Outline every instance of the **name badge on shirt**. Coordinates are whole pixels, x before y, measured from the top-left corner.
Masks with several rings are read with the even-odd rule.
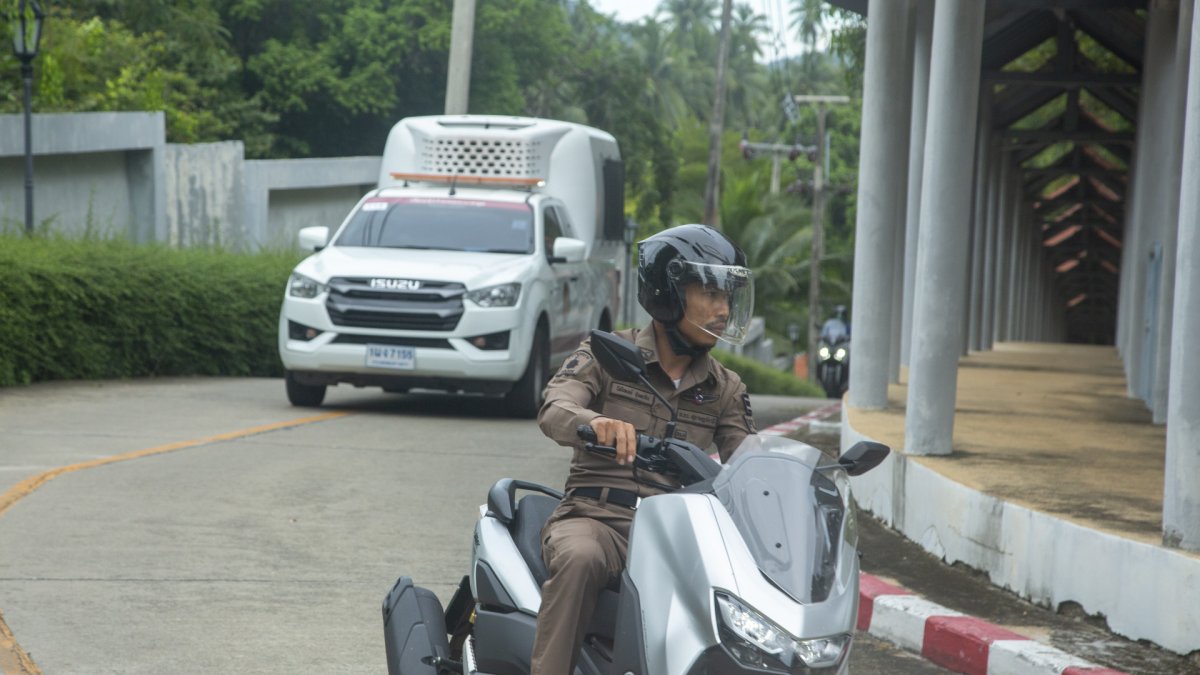
[[[716,428],[717,416],[705,414],[688,410],[680,409],[678,412],[678,420],[685,423],[707,428]]]
[[[653,404],[654,400],[653,395],[646,391],[623,383],[614,381],[610,387],[610,393],[613,395],[646,404]]]

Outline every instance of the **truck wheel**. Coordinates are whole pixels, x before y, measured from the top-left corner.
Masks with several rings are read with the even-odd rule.
[[[288,400],[292,405],[300,407],[316,407],[322,404],[326,391],[326,385],[306,385],[297,381],[292,372],[288,371],[285,375],[285,381]]]
[[[543,391],[549,379],[548,347],[545,328],[539,326],[535,335],[528,364],[523,374],[506,396],[505,403],[509,414],[516,417],[535,418],[543,402]]]

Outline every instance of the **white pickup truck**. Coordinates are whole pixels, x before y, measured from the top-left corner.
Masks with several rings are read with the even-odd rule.
[[[615,139],[605,132],[571,123],[531,118],[465,115],[406,118],[393,127],[384,150],[379,186],[364,196],[332,235],[326,227],[305,228],[298,233],[302,247],[316,251],[295,268],[284,295],[277,334],[289,401],[298,406],[320,406],[328,385],[379,386],[392,393],[420,389],[502,395],[510,414],[536,416],[550,373],[593,328],[611,329],[618,303],[620,259],[623,253],[623,167]]]

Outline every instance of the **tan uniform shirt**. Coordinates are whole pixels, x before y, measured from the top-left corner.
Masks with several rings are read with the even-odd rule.
[[[643,384],[617,381],[604,372],[592,355],[589,338],[568,358],[548,386],[538,420],[543,433],[560,444],[575,448],[566,487],[607,487],[634,491],[644,498],[662,491],[634,481],[632,465],[619,465],[611,458],[586,451],[576,432],[577,426],[602,416],[629,422],[641,433],[663,437],[671,414]],[[660,365],[652,325],[644,329],[620,331],[617,335],[633,342],[639,347],[647,366],[647,379],[679,412],[674,436],[709,451],[714,444],[724,462],[747,435],[756,433],[746,389],[739,376],[708,355],[693,359],[677,388]],[[662,483],[677,484],[675,480],[640,470],[641,477]]]

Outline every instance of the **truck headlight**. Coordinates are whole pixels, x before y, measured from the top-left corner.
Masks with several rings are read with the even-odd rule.
[[[288,296],[310,299],[319,295],[327,290],[327,285],[317,282],[317,281],[299,273],[293,273],[289,279],[288,290]]]
[[[834,354],[834,359],[840,362],[845,360],[847,353],[846,349],[839,347]]]
[[[521,287],[520,283],[515,282],[487,287],[465,293],[466,298],[481,307],[510,307],[515,306],[519,298]]]
[[[757,668],[781,666],[790,669],[799,662],[810,668],[826,668],[839,664],[844,657],[851,635],[845,634],[807,640],[798,640],[753,609],[732,596],[717,591],[716,598],[718,624],[722,629],[721,639],[735,657],[744,665]]]
[[[830,349],[826,346],[822,345],[818,351],[818,356],[820,360],[825,360],[829,359],[830,355]]]

